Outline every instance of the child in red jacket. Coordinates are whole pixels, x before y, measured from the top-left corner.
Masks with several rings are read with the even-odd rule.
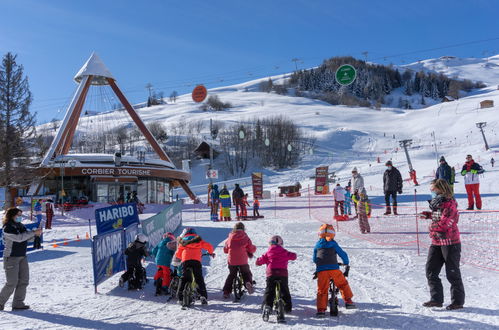
[[[292,309],[292,303],[288,285],[288,272],[287,268],[289,260],[296,260],[297,256],[294,252],[290,252],[283,248],[283,241],[281,237],[276,235],[271,238],[269,242],[270,246],[267,252],[257,259],[256,264],[258,266],[263,265],[267,265],[266,272],[267,277],[266,284],[266,288],[264,296],[264,311],[263,309],[264,316],[271,314],[273,303],[275,296],[275,290],[276,282],[280,280],[281,286],[281,292],[285,305],[285,312],[290,313]]]
[[[245,226],[241,221],[235,224],[233,231],[230,234],[224,246],[224,253],[228,254],[228,262],[229,274],[225,282],[223,289],[223,295],[225,299],[230,297],[232,283],[237,274],[237,269],[239,268],[241,272],[245,286],[249,294],[254,293],[252,275],[248,262],[248,257],[252,257],[256,250],[256,246],[252,244],[251,240],[245,232]]]

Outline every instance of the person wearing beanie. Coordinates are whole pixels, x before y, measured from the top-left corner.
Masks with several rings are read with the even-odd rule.
[[[256,246],[252,244],[251,240],[246,233],[244,224],[241,222],[237,222],[229,235],[224,246],[224,253],[228,255],[228,262],[229,274],[225,282],[223,289],[223,295],[225,299],[229,298],[231,293],[233,280],[236,278],[238,269],[239,269],[243,278],[244,285],[250,295],[254,292],[252,274],[248,262],[248,258],[252,258],[256,250]]]
[[[313,256],[313,261],[316,265],[316,270],[314,279],[317,278],[318,284],[316,305],[317,309],[317,316],[324,316],[327,308],[328,300],[329,283],[332,280],[339,289],[348,310],[356,307],[352,300],[353,294],[344,274],[339,268],[337,257],[338,254],[345,265],[349,265],[349,259],[347,254],[334,239],[335,237],[335,232],[332,225],[324,224],[319,229],[318,235],[319,239],[314,247]]]
[[[364,189],[364,181],[362,176],[358,171],[356,166],[352,170],[351,189],[351,194],[354,195],[358,194],[363,187]],[[357,207],[356,203],[354,208],[357,213]],[[356,218],[358,214],[356,214],[354,218]]]
[[[175,236],[171,233],[165,233],[163,236],[163,240],[158,243],[154,248],[151,253],[155,258],[155,261],[157,266],[157,270],[154,276],[154,281],[156,289],[156,295],[167,294],[169,293],[169,288],[171,280],[171,271],[170,267],[172,262],[172,260],[177,248],[177,242]]]
[[[453,175],[453,170],[448,164],[444,156],[441,156],[439,162],[440,164],[436,171],[435,175],[435,179],[442,179],[446,181],[451,186],[452,192],[453,190],[454,179],[455,175]]]
[[[357,212],[359,221],[359,225],[361,234],[370,233],[370,226],[368,221],[368,217],[370,217],[371,211],[370,206],[370,202],[365,188],[363,188],[359,194],[355,196],[357,208],[358,208]]]
[[[386,207],[386,211],[383,215],[387,215],[391,214],[390,197],[391,196],[393,203],[393,214],[398,216],[397,209],[397,193],[400,194],[402,193],[403,183],[402,177],[398,169],[394,167],[392,161],[390,160],[385,163],[387,168],[383,176],[383,182],[385,198]]]
[[[292,260],[296,260],[297,256],[296,254],[287,250],[283,246],[283,241],[281,237],[275,234],[269,241],[269,249],[260,257],[256,261],[256,266],[267,265],[266,272],[266,287],[263,299],[263,314],[265,318],[272,312],[274,297],[275,299],[276,282],[280,280],[280,284],[282,297],[285,303],[285,312],[288,313],[292,311],[292,302],[288,284],[288,261]]]
[[[482,166],[475,162],[471,155],[467,155],[465,164],[463,166],[461,173],[465,180],[465,186],[467,194],[468,200],[468,206],[467,210],[473,210],[476,202],[476,206],[479,211],[483,207],[479,190],[479,175],[484,173]]]

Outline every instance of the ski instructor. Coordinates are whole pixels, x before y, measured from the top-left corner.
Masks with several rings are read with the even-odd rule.
[[[398,216],[397,209],[397,193],[402,194],[403,181],[400,173],[398,169],[393,166],[392,161],[388,160],[385,164],[387,168],[383,176],[383,181],[385,198],[386,206],[386,211],[383,215],[387,215],[391,214],[390,197],[391,195],[393,202],[393,214]]]
[[[40,236],[42,232],[40,228],[29,232],[22,223],[22,212],[19,208],[11,207],[6,212],[3,221],[3,231],[4,249],[3,260],[6,282],[0,293],[0,310],[4,310],[5,304],[12,294],[14,293],[12,305],[12,310],[24,310],[30,307],[24,303],[26,293],[26,289],[29,283],[29,268],[26,254],[28,241],[32,239],[36,236]]]

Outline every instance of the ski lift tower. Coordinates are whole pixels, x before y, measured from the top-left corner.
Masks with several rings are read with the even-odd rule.
[[[480,123],[476,123],[476,127],[480,129],[485,145],[485,150],[489,150],[489,148],[484,132],[483,128],[486,127],[487,122],[478,122]]]
[[[416,178],[416,172],[413,167],[412,164],[407,148],[412,145],[412,139],[405,139],[407,140],[403,140],[399,141],[399,145],[403,148],[407,159],[407,161],[409,168],[409,172],[411,180],[413,181],[416,186],[418,186],[419,185]]]

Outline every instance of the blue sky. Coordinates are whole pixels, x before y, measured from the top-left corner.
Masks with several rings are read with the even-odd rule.
[[[115,1],[17,0],[0,2],[0,51],[2,55],[9,51],[18,54],[18,62],[24,65],[34,96],[33,111],[37,111],[39,123],[63,116],[56,112],[65,105],[75,88],[72,78],[93,51],[97,52],[109,68],[132,103],[144,101],[148,95],[145,86],[148,82],[167,96],[175,89],[182,94],[190,91],[196,83],[204,83],[208,88],[241,82],[264,76],[294,71],[293,57],[301,59],[300,68],[311,67],[332,56],[347,55],[363,58],[362,52],[368,51],[368,59],[381,63],[401,64],[444,55],[467,57],[481,57],[499,53],[499,39],[491,41],[400,56],[392,56],[410,52],[499,37],[499,0],[454,1],[354,0],[347,1],[323,0],[189,1],[150,0],[146,1],[125,0]]]

